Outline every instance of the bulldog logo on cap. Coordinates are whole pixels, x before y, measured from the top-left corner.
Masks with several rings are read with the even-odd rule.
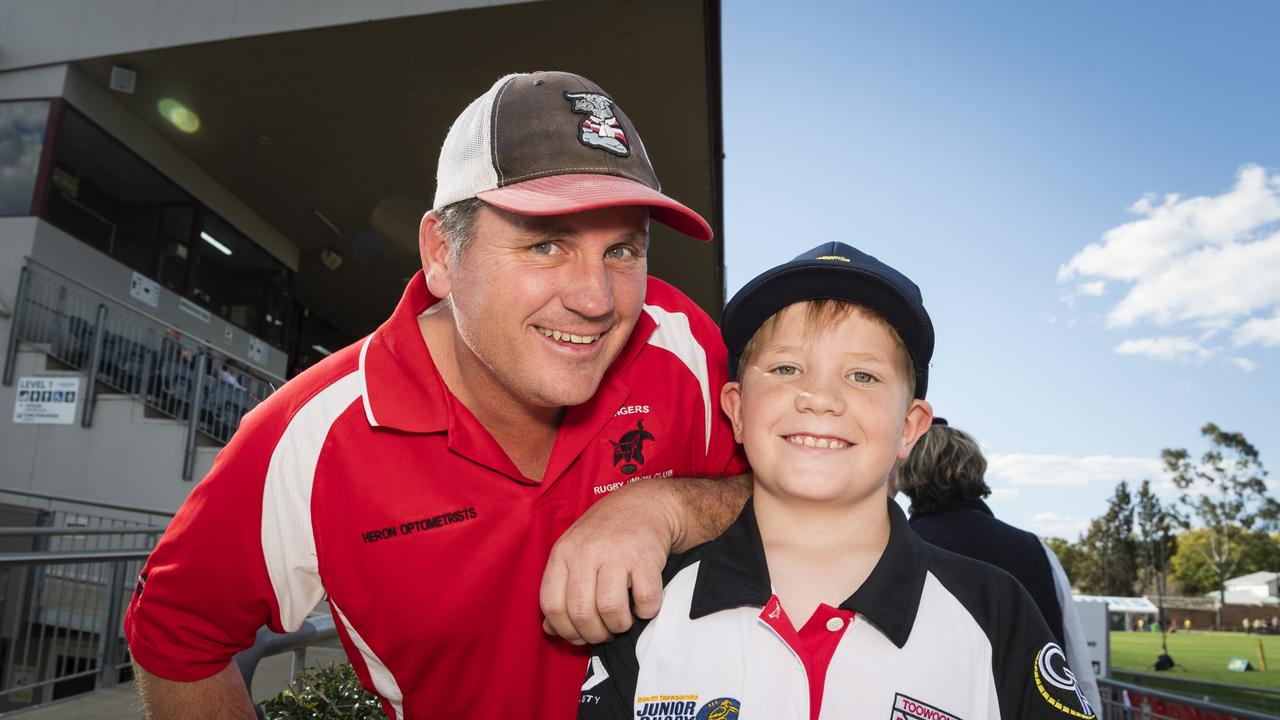
[[[630,150],[626,136],[619,121],[613,111],[613,101],[606,96],[598,93],[574,93],[564,92],[565,98],[570,101],[574,112],[588,115],[579,125],[579,139],[585,145],[607,151],[622,157],[629,156]]]

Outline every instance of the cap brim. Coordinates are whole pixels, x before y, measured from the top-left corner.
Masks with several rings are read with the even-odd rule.
[[[507,211],[524,215],[558,215],[619,206],[648,206],[651,211],[651,218],[679,232],[699,240],[710,241],[714,235],[710,226],[700,215],[682,204],[643,184],[627,178],[597,174],[569,174],[538,178],[478,193],[476,197],[487,203]]]

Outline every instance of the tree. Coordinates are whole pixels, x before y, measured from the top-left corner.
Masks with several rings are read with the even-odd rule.
[[[1178,546],[1173,531],[1176,520],[1166,509],[1152,490],[1150,480],[1144,480],[1139,490],[1136,503],[1136,516],[1138,528],[1138,541],[1143,562],[1142,575],[1142,594],[1147,594],[1154,587],[1157,597],[1158,621],[1162,636],[1162,651],[1167,657],[1167,625],[1164,609],[1164,598],[1167,588],[1168,563]]]
[[[1127,482],[1121,481],[1116,487],[1105,515],[1093,520],[1083,540],[1083,559],[1079,581],[1082,590],[1096,594],[1121,596],[1132,595],[1137,579],[1137,570],[1135,560],[1136,543],[1133,533],[1133,503]]]
[[[1211,445],[1196,464],[1185,449],[1164,449],[1161,454],[1167,470],[1182,493],[1178,502],[1180,523],[1189,529],[1197,521],[1206,532],[1202,554],[1213,566],[1219,598],[1216,622],[1221,627],[1221,606],[1225,599],[1225,581],[1236,573],[1240,562],[1240,550],[1233,541],[1232,525],[1237,525],[1246,531],[1272,526],[1280,515],[1280,504],[1268,495],[1265,479],[1267,473],[1256,450],[1241,433],[1224,431],[1213,423],[1207,423],[1200,432]]]
[[[1044,542],[1054,553],[1058,559],[1072,586],[1077,586],[1078,579],[1083,568],[1084,558],[1084,552],[1079,546],[1061,538],[1053,537],[1045,537]]]
[[[1218,589],[1218,576],[1210,548],[1212,542],[1208,529],[1200,528],[1184,532],[1179,536],[1177,552],[1171,557],[1170,568],[1172,576],[1182,584],[1187,594],[1201,594]],[[1280,554],[1280,539],[1260,531],[1249,532],[1233,525],[1229,530],[1231,546],[1239,561],[1231,577],[1259,571],[1274,571]]]

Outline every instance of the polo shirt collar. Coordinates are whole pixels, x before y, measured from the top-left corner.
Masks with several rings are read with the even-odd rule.
[[[392,315],[366,339],[360,353],[360,370],[364,385],[363,399],[367,418],[371,425],[409,432],[423,433],[443,431],[449,426],[449,410],[446,389],[422,337],[417,319],[420,314],[439,300],[428,291],[424,272],[420,270],[411,280]]]
[[[365,340],[360,352],[359,368],[363,383],[363,400],[365,412],[370,425],[414,433],[442,432],[450,429],[452,414],[465,415],[468,420],[472,418],[468,410],[454,399],[443,381],[422,336],[417,318],[439,300],[428,290],[424,271],[419,270],[408,284],[393,314]],[[614,392],[601,392],[590,402],[568,409],[562,426],[596,425],[594,415],[604,412],[606,420],[617,409],[606,407],[605,399],[624,401],[629,391],[619,377],[637,359],[657,325],[647,313],[642,312],[629,340],[602,380],[602,390],[610,389]]]
[[[886,548],[867,579],[840,607],[860,615],[883,633],[900,649],[907,642],[917,614],[928,567],[924,542],[910,529],[905,515],[898,504],[889,499],[890,533]],[[690,619],[696,619],[721,610],[747,605],[763,608],[773,593],[762,541],[754,512],[753,500],[749,500],[738,518],[724,534],[709,543],[700,563],[690,608]]]

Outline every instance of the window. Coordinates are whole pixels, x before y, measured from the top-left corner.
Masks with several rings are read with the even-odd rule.
[[[283,348],[291,305],[289,294],[291,274],[285,266],[216,214],[206,211],[195,249],[196,259],[192,297],[220,316],[278,347]]]
[[[164,267],[166,259],[191,241],[197,204],[190,196],[79,113],[68,108],[62,113],[55,143],[53,168],[49,182],[45,214],[48,221],[142,274],[159,278],[173,290],[185,289],[185,272]]]
[[[0,103],[0,216],[22,216],[32,214],[32,202],[38,174],[51,102],[47,100],[30,100]]]

